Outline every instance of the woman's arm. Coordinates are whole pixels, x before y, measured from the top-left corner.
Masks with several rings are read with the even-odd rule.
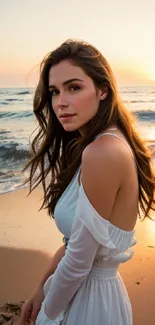
[[[20,318],[19,325],[30,325],[33,321],[33,324],[36,320],[38,314],[41,307],[42,301],[44,300],[45,296],[45,290],[44,286],[47,280],[55,271],[58,265],[62,258],[65,254],[65,246],[63,245],[58,249],[53,257],[51,262],[47,270],[40,281],[31,295],[27,301],[22,306]]]
[[[38,284],[38,287],[43,287],[45,283],[49,276],[53,274],[55,271],[59,262],[60,262],[62,258],[65,254],[65,247],[63,244],[56,252],[52,258],[52,259],[49,266],[47,270],[43,276]]]

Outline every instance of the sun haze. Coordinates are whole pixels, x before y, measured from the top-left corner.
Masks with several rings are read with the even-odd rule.
[[[141,0],[127,2],[122,0],[115,2],[113,0],[105,1],[98,0],[94,2],[79,0],[77,3],[70,0],[64,2],[60,0],[54,1],[48,0],[35,2],[29,0],[25,2],[18,0],[11,1],[1,0],[0,5],[1,50],[0,57],[1,64],[0,71],[0,87],[9,87],[24,86],[31,85],[35,87],[36,83],[38,70],[37,66],[45,55],[59,45],[68,38],[76,38],[85,40],[91,43],[99,49],[107,59],[111,65],[116,76],[118,83],[125,85],[131,84],[138,85],[151,84],[155,83],[155,33],[154,35],[155,25],[154,13],[155,11],[155,4],[154,0],[141,3]]]

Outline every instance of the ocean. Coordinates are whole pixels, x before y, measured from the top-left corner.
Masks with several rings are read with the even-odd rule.
[[[30,134],[35,130],[37,123],[33,114],[33,110],[32,105],[34,93],[34,88],[24,89],[26,88],[0,88],[0,194],[9,192],[24,187],[23,183],[26,176],[27,178],[26,172],[23,176],[21,172],[29,156],[29,150],[30,146],[29,141]],[[128,109],[136,114],[137,118],[137,124],[136,126],[144,138],[148,141],[148,145],[155,150],[155,86],[138,86],[131,86],[129,87],[119,87],[119,91],[124,103]]]

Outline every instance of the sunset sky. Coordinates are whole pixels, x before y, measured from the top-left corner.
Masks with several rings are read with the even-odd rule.
[[[0,66],[0,87],[24,87],[36,85],[37,66],[44,56],[68,38],[76,38],[85,40],[96,46],[108,60],[115,74],[117,80],[120,85],[150,85],[155,84],[155,0],[149,0],[142,2],[142,0],[132,0],[128,1],[120,0],[77,0],[79,1],[67,0],[0,0],[0,29],[1,37]]]

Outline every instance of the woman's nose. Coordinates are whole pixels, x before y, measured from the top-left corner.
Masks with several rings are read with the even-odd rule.
[[[68,103],[66,95],[64,93],[60,93],[58,97],[58,101],[57,104],[59,107],[62,106],[68,106]]]

